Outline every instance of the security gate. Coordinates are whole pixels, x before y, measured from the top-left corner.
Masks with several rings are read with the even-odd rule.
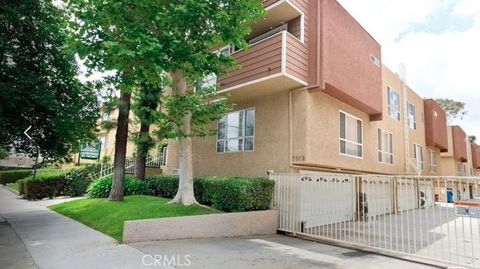
[[[480,268],[480,217],[475,209],[480,207],[480,200],[470,199],[479,196],[480,178],[404,177],[313,173],[303,173],[301,174],[275,174],[271,176],[275,183],[274,207],[279,211],[279,230],[335,243],[335,242],[368,249],[395,256],[409,255],[444,263]],[[447,202],[447,190],[453,188],[459,191],[461,195],[454,195],[452,203]]]

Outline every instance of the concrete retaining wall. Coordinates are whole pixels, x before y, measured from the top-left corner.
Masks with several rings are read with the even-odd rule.
[[[278,212],[273,210],[263,211],[236,213],[226,213],[181,217],[163,218],[146,220],[124,221],[123,243],[127,243],[151,241],[179,239],[205,238],[226,237],[247,236],[276,234],[278,221]]]

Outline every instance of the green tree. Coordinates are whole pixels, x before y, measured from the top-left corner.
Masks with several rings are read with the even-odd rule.
[[[136,149],[135,170],[135,177],[142,180],[145,180],[146,159],[150,149],[155,146],[155,142],[150,133],[150,127],[155,121],[156,116],[157,116],[163,88],[145,87],[141,87],[134,96],[133,109],[135,116],[140,124],[140,129],[138,134],[135,138],[134,141],[137,147]]]
[[[72,152],[77,151],[82,143],[95,138],[94,134],[96,122],[98,115],[98,104],[93,87],[88,87],[79,82],[77,75],[78,71],[73,51],[68,46],[69,37],[65,30],[68,20],[64,13],[53,5],[51,1],[39,0],[20,0],[16,1],[3,1],[0,8],[0,145],[7,147],[15,147],[17,151],[34,155],[39,146],[42,157],[46,160],[68,160]],[[33,126],[29,133],[33,140],[28,139],[23,133],[29,126]]]
[[[120,92],[118,103],[119,114],[117,120],[117,127],[114,158],[114,172],[112,188],[108,199],[118,201],[123,200],[123,196],[126,154],[128,138],[128,126],[132,93],[141,88],[160,88],[162,84],[162,74],[164,62],[168,61],[162,46],[155,36],[158,26],[156,22],[161,5],[169,4],[169,1],[142,1],[122,0],[114,1],[92,0],[66,0],[67,8],[72,18],[72,22],[69,29],[71,33],[75,36],[77,41],[75,45],[80,56],[84,61],[90,72],[98,72],[113,71],[114,74],[106,78],[107,83]]]
[[[172,76],[172,94],[165,104],[167,117],[173,120],[173,124],[168,124],[164,119],[160,120],[161,136],[178,139],[179,177],[179,188],[177,194],[171,202],[187,205],[196,203],[193,190],[192,136],[198,136],[207,135],[209,123],[220,116],[219,112],[225,111],[226,106],[224,102],[203,102],[215,93],[211,92],[206,94],[194,92],[187,86],[194,84],[198,80],[210,74],[222,74],[225,67],[234,65],[234,60],[230,56],[213,52],[214,47],[229,44],[242,48],[246,48],[247,44],[244,38],[250,31],[249,25],[263,14],[264,10],[260,0],[217,0],[205,1],[187,0],[185,1],[155,1],[155,17],[158,26],[153,28],[169,59],[164,68]]]
[[[476,143],[477,139],[477,137],[473,135],[472,136],[468,136],[468,141],[471,143]]]
[[[8,151],[1,147],[0,148],[0,160],[3,159],[7,158],[8,156]]]
[[[453,123],[454,120],[458,118],[463,119],[463,118],[468,112],[465,108],[466,103],[458,101],[457,101],[450,99],[436,99],[437,103],[444,109],[447,115],[447,120],[449,124]]]

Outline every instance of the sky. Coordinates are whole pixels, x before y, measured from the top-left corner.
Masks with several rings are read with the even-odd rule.
[[[480,85],[477,81],[480,77],[480,0],[398,0],[394,1],[380,0],[338,0],[382,46],[382,62],[393,71],[398,72],[400,62],[406,64],[407,72],[407,82],[420,96],[428,98],[449,98],[464,102],[469,113],[461,120],[457,120],[452,124],[460,124],[469,135],[475,135],[480,138]]]

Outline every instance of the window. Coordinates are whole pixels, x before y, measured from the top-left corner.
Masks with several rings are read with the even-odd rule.
[[[408,125],[410,129],[416,129],[416,111],[415,106],[409,103],[407,108],[408,115],[407,119]]]
[[[349,156],[363,158],[363,124],[361,120],[357,118],[340,111],[340,153]]]
[[[101,143],[101,147],[104,148],[108,147],[107,146],[107,137],[103,136],[104,137],[100,137],[99,142]]]
[[[196,91],[200,91],[206,89],[214,87],[216,87],[217,83],[217,75],[213,73],[212,73],[197,81],[195,89]]]
[[[167,164],[168,150],[168,146],[166,145],[162,145],[159,151],[159,153],[161,157],[161,166],[166,166]]]
[[[463,176],[465,176],[467,172],[467,169],[466,164],[462,163],[463,162],[458,162],[458,175]]]
[[[400,98],[399,93],[392,88],[388,86],[387,86],[388,106],[388,114],[392,117],[398,120],[400,120]]]
[[[417,171],[423,171],[424,169],[424,162],[423,151],[423,147],[420,145],[414,144],[414,155],[416,167]]]
[[[110,114],[106,112],[105,111],[102,115],[102,121],[108,121],[110,117]]]
[[[437,166],[436,155],[434,150],[429,150],[429,157],[430,169],[430,173],[434,174],[437,173]]]
[[[246,109],[227,114],[218,121],[217,148],[217,153],[231,152],[254,151],[255,116],[255,109]]]
[[[379,128],[378,131],[378,150],[379,162],[383,163],[392,164],[393,164],[393,137],[392,133],[390,133],[384,130]]]

